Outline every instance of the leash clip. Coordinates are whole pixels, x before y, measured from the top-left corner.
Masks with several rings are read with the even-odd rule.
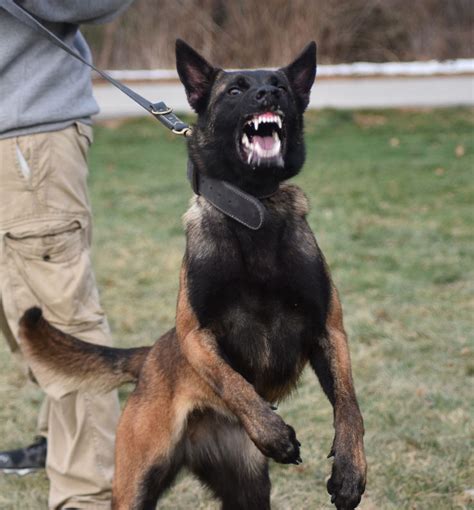
[[[172,131],[173,133],[177,135],[181,135],[186,137],[190,137],[192,134],[192,129],[189,127],[185,127],[179,130],[173,128]]]

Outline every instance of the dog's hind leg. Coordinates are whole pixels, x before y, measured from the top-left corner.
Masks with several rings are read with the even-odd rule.
[[[252,474],[239,472],[239,466],[232,466],[203,464],[200,471],[195,473],[203,483],[207,485],[222,502],[222,510],[270,510],[270,490],[271,486],[268,471],[268,463],[266,460],[259,468],[258,472]]]
[[[211,414],[190,425],[186,441],[186,462],[189,468],[214,494],[222,503],[222,510],[270,510],[270,491],[271,487],[268,470],[268,461],[255,446],[241,425],[237,422]]]
[[[183,463],[184,458],[181,440],[184,423],[186,418],[184,414],[180,414],[166,392],[154,396],[154,400],[150,401],[149,395],[144,398],[139,392],[134,392],[129,399],[123,413],[117,430],[115,472],[113,488],[113,510],[154,510],[160,496],[170,487]]]

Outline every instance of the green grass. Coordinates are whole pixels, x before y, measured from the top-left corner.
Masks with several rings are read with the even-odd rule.
[[[361,507],[367,510],[459,509],[474,508],[465,491],[474,487],[472,448],[474,346],[472,341],[473,319],[473,178],[474,162],[473,111],[466,109],[424,111],[326,111],[307,114],[307,165],[295,181],[303,187],[313,204],[309,220],[329,262],[343,302],[352,355],[354,376],[366,427],[366,445],[369,467],[367,494]],[[91,157],[91,190],[95,213],[95,265],[104,304],[118,345],[129,346],[148,343],[173,324],[180,262],[184,247],[181,219],[191,195],[185,176],[185,147],[182,140],[174,138],[153,121],[138,120],[113,127],[98,127]],[[302,443],[302,466],[272,465],[273,501],[276,510],[331,509],[324,485],[331,465],[326,458],[332,439],[332,412],[312,374],[308,371],[296,396],[279,409],[284,418],[294,426]],[[40,392],[19,377],[4,343],[0,343],[0,446],[23,445],[33,434]],[[42,474],[26,478],[0,477],[0,509],[38,509],[46,506],[47,482]],[[216,508],[198,484],[185,474],[159,507],[165,509]]]

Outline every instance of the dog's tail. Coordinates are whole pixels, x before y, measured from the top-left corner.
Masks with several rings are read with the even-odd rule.
[[[122,349],[96,345],[83,341],[61,331],[50,324],[44,317],[40,308],[34,307],[26,311],[20,321],[20,339],[27,358],[33,363],[35,375],[46,384],[59,382],[65,391],[86,390],[109,391],[125,383],[137,381],[143,364],[151,348],[149,347]]]

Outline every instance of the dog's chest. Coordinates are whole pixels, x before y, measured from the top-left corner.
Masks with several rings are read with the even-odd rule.
[[[317,246],[309,228],[297,224],[289,227],[287,221],[275,221],[262,231],[254,232],[244,229],[211,229],[211,224],[206,224],[207,229],[188,235],[188,290],[192,307],[201,325],[212,330],[216,334],[222,354],[231,365],[257,387],[267,388],[286,384],[295,378],[307,358],[310,344],[321,332],[325,314],[324,305],[327,279]]]
[[[289,249],[278,239],[267,236],[261,239],[255,239],[251,242],[244,242],[239,245],[241,260],[241,275],[230,284],[223,286],[220,290],[213,322],[222,351],[232,365],[250,381],[258,386],[259,381],[276,384],[282,383],[292,378],[296,369],[306,357],[313,329],[313,315],[312,304],[305,301],[304,295],[293,275],[295,271],[302,271],[296,264],[293,268],[284,255]]]

